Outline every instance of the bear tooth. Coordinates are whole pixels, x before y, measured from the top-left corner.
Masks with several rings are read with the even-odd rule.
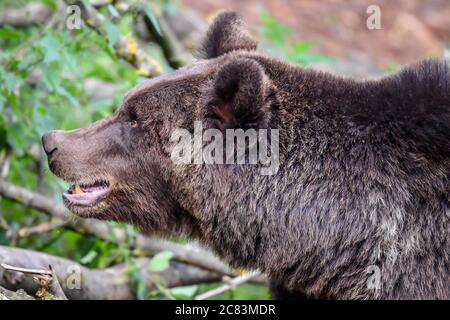
[[[82,188],[78,185],[76,185],[74,191],[75,194],[83,193],[84,192]]]

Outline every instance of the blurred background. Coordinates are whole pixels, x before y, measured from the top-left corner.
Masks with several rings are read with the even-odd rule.
[[[249,1],[235,0],[167,0],[147,1],[125,0],[0,0],[0,297],[51,299],[270,299],[265,277],[249,270],[232,270],[199,244],[182,239],[163,239],[142,235],[129,225],[74,218],[61,204],[61,191],[69,187],[49,173],[39,137],[49,129],[76,129],[111,114],[121,103],[124,93],[140,82],[192,62],[196,48],[215,13],[221,9],[235,10],[243,16],[253,34],[259,39],[261,50],[290,63],[362,79],[377,77],[397,70],[402,66],[429,57],[449,56],[450,40],[450,2],[446,0],[356,0],[352,1],[336,0],[317,1],[311,0]],[[368,28],[368,21],[376,17],[376,28]],[[375,12],[367,9],[372,5],[376,5]]]

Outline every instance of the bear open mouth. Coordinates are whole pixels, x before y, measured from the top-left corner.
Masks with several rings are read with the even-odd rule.
[[[72,205],[83,206],[91,206],[97,203],[105,198],[111,191],[111,187],[108,181],[101,180],[95,182],[91,184],[73,184],[67,191],[63,193],[63,197],[68,203]]]

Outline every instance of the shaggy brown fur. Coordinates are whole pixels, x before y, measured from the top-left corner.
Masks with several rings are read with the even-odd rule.
[[[44,147],[49,156],[49,166],[57,176],[74,183],[87,183],[101,179],[110,182],[112,191],[107,198],[89,207],[66,205],[75,213],[81,216],[132,222],[146,232],[159,232],[163,234],[183,234],[200,239],[234,267],[261,269],[274,281],[273,288],[278,298],[312,297],[350,299],[433,298],[450,299],[450,70],[443,61],[426,61],[379,80],[360,82],[286,64],[254,51],[255,46],[236,14],[224,12],[217,17],[204,42],[204,59],[170,74],[149,80],[130,92],[119,110],[110,117],[87,128],[69,132],[54,131],[43,136]],[[204,127],[227,128],[271,128],[280,130],[280,169],[275,176],[262,176],[255,165],[179,165],[170,160],[170,136],[175,128],[193,130],[194,120],[203,120]],[[374,268],[380,271],[381,288],[369,286]]]

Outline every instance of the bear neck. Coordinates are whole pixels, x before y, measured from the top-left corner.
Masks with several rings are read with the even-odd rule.
[[[347,197],[349,201],[341,201],[336,193],[343,178],[333,164],[333,159],[322,159],[329,140],[328,130],[339,132],[338,124],[332,116],[318,119],[317,115],[311,115],[315,109],[322,108],[318,114],[336,115],[332,102],[326,102],[330,92],[324,92],[322,86],[334,88],[324,82],[330,81],[329,76],[300,68],[296,68],[266,57],[256,55],[252,57],[262,64],[277,89],[277,96],[280,102],[280,146],[281,160],[279,172],[273,176],[263,176],[255,166],[235,166],[232,170],[229,166],[203,165],[177,167],[174,176],[174,186],[180,205],[195,218],[201,239],[234,268],[258,269],[284,281],[287,288],[303,286],[308,293],[314,296],[333,295],[327,291],[336,274],[354,267],[359,272],[376,261],[376,254],[368,255],[366,259],[352,259],[362,250],[372,250],[375,242],[366,241],[370,234],[375,234],[373,225],[363,227],[366,222],[358,220],[359,213],[350,208],[354,200],[350,192]],[[355,232],[347,232],[349,222]],[[348,261],[357,261],[351,267]],[[342,255],[336,255],[336,251],[343,251]],[[353,87],[349,85],[348,93]],[[338,145],[344,142],[336,141]]]

